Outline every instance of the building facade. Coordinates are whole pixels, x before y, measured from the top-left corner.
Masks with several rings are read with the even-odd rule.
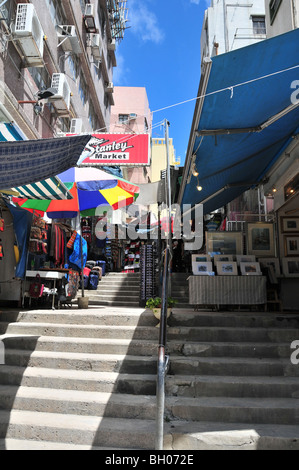
[[[268,38],[276,36],[285,33],[294,29],[298,28],[299,24],[299,0],[265,0],[266,14],[266,22],[267,36]]]
[[[0,18],[0,122],[10,122],[29,139],[48,138],[67,132],[79,133],[100,129],[106,132],[109,128],[111,107],[113,103],[113,70],[116,65],[115,51],[117,43],[123,38],[126,22],[126,2],[117,2],[113,0],[95,0],[91,2],[84,0],[34,0],[22,3],[11,0],[1,2]]]
[[[149,101],[145,87],[114,87],[114,105],[111,110],[110,133],[131,134],[144,134],[149,133],[151,136],[152,120],[152,116],[149,105]],[[151,167],[122,167],[123,175],[125,179],[136,184],[145,184],[151,181]]]
[[[210,57],[253,44],[266,38],[265,9],[264,0],[246,0],[241,2],[237,1],[217,0],[211,0],[211,6],[205,11],[204,22],[201,37],[201,58]]]

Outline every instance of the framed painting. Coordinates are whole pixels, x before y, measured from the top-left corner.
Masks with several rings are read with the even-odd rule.
[[[258,257],[274,257],[275,255],[274,225],[271,223],[267,223],[260,222],[256,223],[247,223],[247,251],[248,255],[254,255]]]
[[[255,255],[237,255],[237,262],[238,266],[239,266],[241,262],[256,262],[256,259]]]
[[[192,266],[193,275],[197,276],[198,275],[214,275],[213,269],[212,262],[194,262],[193,261]]]
[[[299,256],[299,233],[297,236],[293,235],[294,236],[286,236],[284,237],[285,247],[285,257],[288,257]]]
[[[281,272],[280,262],[278,258],[258,258],[258,262],[260,263],[261,267],[266,267],[264,268],[271,267],[272,265],[275,274],[278,276],[282,273]]]
[[[193,254],[192,257],[192,264],[193,262],[195,263],[210,262],[211,260],[211,256],[208,254]]]
[[[213,259],[215,266],[217,262],[233,262],[234,260],[234,256],[232,255],[214,255]]]
[[[291,233],[298,232],[299,234],[299,217],[281,217],[281,229],[282,233]]]
[[[217,274],[220,275],[238,275],[238,270],[237,263],[235,262],[217,262],[216,264],[217,270]]]
[[[244,275],[257,275],[261,276],[262,274],[259,262],[241,262],[240,265],[241,274]]]
[[[287,277],[299,277],[299,258],[283,258],[282,261],[283,274]]]
[[[235,255],[243,253],[243,236],[242,232],[206,232],[206,252],[223,255]]]

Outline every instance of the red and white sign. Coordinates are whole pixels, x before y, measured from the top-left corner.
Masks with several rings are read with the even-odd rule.
[[[82,155],[79,162],[80,165],[126,166],[130,166],[134,167],[139,166],[150,166],[150,136],[147,134],[93,134]]]

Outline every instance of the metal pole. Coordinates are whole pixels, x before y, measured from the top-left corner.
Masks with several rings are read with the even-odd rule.
[[[165,135],[167,154],[167,176],[166,180],[167,186],[166,190],[168,211],[169,215],[168,244],[165,253],[162,293],[162,304],[160,324],[160,330],[158,356],[157,379],[157,397],[156,438],[155,450],[163,450],[164,444],[164,424],[165,402],[165,381],[167,370],[167,358],[166,354],[167,334],[167,322],[168,302],[169,280],[169,259],[171,255],[172,241],[171,199],[171,186],[170,169],[169,146],[169,122],[165,119]]]

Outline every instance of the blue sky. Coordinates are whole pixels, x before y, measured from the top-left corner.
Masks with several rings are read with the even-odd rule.
[[[124,39],[118,47],[117,52],[118,67],[114,71],[114,85],[119,86],[133,86],[146,88],[151,111],[154,111],[153,125],[167,119],[170,123],[169,136],[173,139],[177,157],[181,157],[181,163],[184,164],[189,138],[195,105],[195,101],[158,112],[155,111],[192,98],[196,98],[200,79],[200,40],[203,22],[204,12],[210,2],[206,0],[128,0],[129,16],[129,24],[130,28],[126,30]],[[153,131],[153,137],[164,136],[164,128],[156,127]]]

